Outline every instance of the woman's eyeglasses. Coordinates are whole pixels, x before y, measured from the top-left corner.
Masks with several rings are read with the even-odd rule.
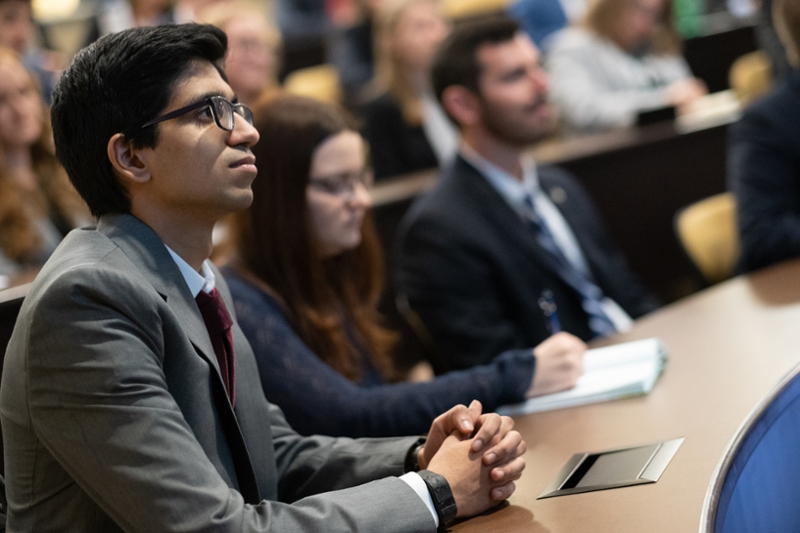
[[[200,101],[178,109],[160,116],[144,124],[141,128],[145,128],[158,123],[179,117],[208,105],[210,109],[215,122],[218,127],[229,132],[234,130],[234,115],[237,114],[243,118],[251,125],[253,125],[253,115],[251,110],[245,105],[241,103],[233,103],[221,96],[211,96]]]
[[[359,171],[326,176],[312,177],[309,182],[310,186],[324,193],[346,199],[352,198],[355,194],[356,186],[360,184],[368,190],[373,186],[373,173],[371,168],[365,167]]]

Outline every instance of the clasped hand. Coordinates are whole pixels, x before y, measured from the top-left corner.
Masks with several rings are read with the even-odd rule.
[[[513,430],[514,422],[511,418],[491,413],[482,415],[482,404],[474,399],[469,407],[461,405],[454,407],[434,420],[425,445],[418,454],[418,462],[420,466],[443,476],[448,480],[456,502],[459,517],[466,517],[478,514],[509,498],[515,489],[514,481],[519,479],[525,467],[525,462],[522,456],[528,448],[518,431]]]

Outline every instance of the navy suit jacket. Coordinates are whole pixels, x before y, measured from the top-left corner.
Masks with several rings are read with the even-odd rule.
[[[771,93],[748,109],[739,123],[732,128],[728,165],[729,186],[736,195],[738,210],[738,221],[741,240],[740,271],[749,272],[789,258],[800,257],[800,68],[782,79]]]
[[[560,278],[530,228],[476,169],[459,156],[444,173],[436,187],[414,204],[401,225],[397,277],[399,289],[425,323],[444,359],[455,369],[485,363],[506,349],[536,346],[550,335],[548,323],[537,302],[545,288],[553,292],[562,329],[586,340],[593,338],[579,294]],[[540,183],[573,230],[597,284],[634,319],[656,308],[657,303],[635,278],[622,255],[610,240],[587,193],[568,173],[555,167],[542,166],[538,170]]]

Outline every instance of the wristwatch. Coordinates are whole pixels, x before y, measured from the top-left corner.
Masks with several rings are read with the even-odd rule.
[[[428,470],[420,470],[418,473],[425,483],[431,496],[435,510],[439,520],[439,528],[446,528],[455,518],[457,514],[457,507],[449,484],[445,478],[441,475]]]
[[[407,454],[404,463],[404,472],[415,472],[419,471],[418,456],[419,450],[424,447],[426,441],[426,437],[421,437],[412,445]]]

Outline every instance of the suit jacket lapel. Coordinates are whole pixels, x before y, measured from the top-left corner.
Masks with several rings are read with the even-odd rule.
[[[538,243],[530,227],[492,186],[480,172],[460,156],[457,156],[454,169],[455,175],[460,182],[460,187],[471,201],[476,211],[481,213],[484,218],[497,228],[496,235],[503,235],[512,240],[520,250],[523,250],[530,260],[558,277],[558,267],[551,254]]]
[[[202,316],[180,271],[159,236],[148,226],[131,215],[107,215],[102,217],[98,225],[98,230],[113,240],[133,263],[148,281],[165,300],[181,321],[181,325],[197,350],[211,365],[219,375],[219,366]]]
[[[106,215],[101,218],[97,229],[115,242],[139,271],[163,298],[178,318],[184,331],[197,351],[212,367],[217,376],[217,383],[221,391],[220,398],[227,398],[214,349],[200,311],[180,271],[160,238],[150,227],[131,215]],[[240,491],[247,502],[254,504],[261,501],[254,472],[242,433],[233,410],[228,401],[219,401],[217,407],[232,454]],[[233,306],[226,292],[226,305]]]

